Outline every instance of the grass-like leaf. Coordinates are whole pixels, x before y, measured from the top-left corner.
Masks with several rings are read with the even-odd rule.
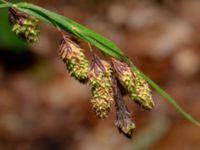
[[[195,119],[188,113],[184,111],[170,95],[161,88],[153,81],[132,64],[132,62],[123,53],[114,43],[106,38],[95,32],[82,25],[81,25],[74,21],[68,18],[53,12],[40,7],[32,4],[28,3],[21,2],[21,3],[14,4],[18,9],[43,21],[63,29],[64,30],[90,43],[101,50],[104,54],[120,59],[125,61],[132,67],[133,71],[135,70],[139,71],[146,81],[162,96],[176,108],[185,118],[194,124],[200,127],[200,123]],[[6,4],[0,4],[0,8],[10,7],[10,3]]]

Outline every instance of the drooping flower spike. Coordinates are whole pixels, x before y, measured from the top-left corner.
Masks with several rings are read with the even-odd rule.
[[[14,7],[11,7],[9,10],[9,21],[12,26],[12,31],[15,32],[18,37],[19,38],[24,40],[30,43],[37,42],[38,38],[39,29],[38,31],[37,26],[38,21],[37,19],[33,17],[21,12]]]
[[[116,112],[116,120],[115,124],[121,134],[122,132],[126,137],[131,138],[132,136],[133,129],[136,127],[132,119],[130,112],[129,112],[125,103],[123,99],[123,97],[120,89],[119,88],[116,80],[114,80],[113,83],[114,98],[115,102]]]
[[[98,117],[102,119],[107,117],[109,112],[111,108],[111,106],[114,100],[113,99],[112,79],[112,69],[110,64],[104,60],[102,60],[96,55],[94,55],[94,57],[92,61],[91,69],[89,75],[89,82],[91,87],[92,97],[91,101],[92,107]]]
[[[152,97],[150,88],[149,88],[148,84],[142,77],[139,73],[139,72],[132,72],[130,68],[126,63],[113,58],[112,59],[112,63],[114,68],[117,75],[118,80],[121,85],[127,92],[131,100],[135,101],[138,104],[143,108],[147,110],[151,110],[153,108],[154,104]]]
[[[59,55],[60,57],[66,65],[66,67],[68,71],[71,75],[73,77],[77,80],[81,82],[82,83],[86,83],[88,80],[89,67],[89,63],[87,59],[86,58],[85,54],[82,52],[84,51],[79,45],[74,42],[76,41],[72,41],[68,35],[63,34],[63,38],[60,45]]]

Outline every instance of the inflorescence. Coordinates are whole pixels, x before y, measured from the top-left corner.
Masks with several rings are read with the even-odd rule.
[[[19,11],[14,7],[11,7],[9,10],[9,21],[12,27],[12,31],[16,33],[16,34],[19,38],[24,40],[30,43],[37,42],[38,38],[39,29],[38,31],[37,26],[38,21],[37,19],[33,17]]]
[[[110,60],[104,60],[95,54],[93,56],[92,62],[90,66],[89,61],[84,53],[84,49],[79,45],[79,43],[70,36],[66,34],[61,31],[62,35],[62,40],[60,44],[59,52],[59,56],[65,64],[67,69],[71,76],[75,78],[79,82],[84,84],[89,83],[91,90],[92,97],[90,102],[94,111],[98,118],[103,119],[108,117],[110,111],[113,103],[115,103],[116,111],[116,119],[115,124],[119,131],[125,135],[126,137],[131,138],[133,130],[136,126],[135,125],[124,101],[122,97],[128,95],[130,99],[146,110],[151,110],[154,105],[150,89],[147,82],[146,82],[138,71],[133,72],[127,63],[123,61],[119,60],[115,58],[110,58]],[[38,39],[37,19],[24,13],[19,11],[15,7],[9,8],[9,21],[12,27],[12,31],[15,32],[18,37],[28,42],[32,43],[37,41]]]

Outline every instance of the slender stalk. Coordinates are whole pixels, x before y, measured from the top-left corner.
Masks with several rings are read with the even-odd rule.
[[[88,42],[87,41],[90,52],[94,52],[93,51],[91,44]]]

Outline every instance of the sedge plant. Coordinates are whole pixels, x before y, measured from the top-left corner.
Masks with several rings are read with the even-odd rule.
[[[9,21],[12,27],[12,31],[15,32],[18,37],[30,43],[37,42],[39,32],[37,26],[38,19],[39,20],[43,21],[57,28],[62,35],[62,39],[59,50],[60,50],[59,56],[66,65],[66,68],[72,77],[84,84],[90,84],[92,96],[91,101],[92,108],[100,119],[106,118],[109,114],[112,105],[115,104],[116,110],[116,120],[115,124],[119,131],[125,135],[125,136],[130,138],[135,125],[128,109],[123,99],[123,95],[128,95],[130,99],[146,110],[150,110],[154,107],[154,103],[149,85],[153,88],[170,103],[176,108],[178,112],[184,116],[190,122],[200,127],[200,123],[190,115],[190,114],[183,110],[173,98],[133,64],[130,58],[124,54],[122,50],[114,43],[106,38],[86,27],[68,18],[33,4],[27,3],[26,2],[12,3],[4,0],[0,0],[0,9],[9,8]],[[93,59],[91,65],[84,53],[84,51],[79,44],[74,38],[79,38],[92,45],[98,48],[108,59],[105,60],[93,53]]]

